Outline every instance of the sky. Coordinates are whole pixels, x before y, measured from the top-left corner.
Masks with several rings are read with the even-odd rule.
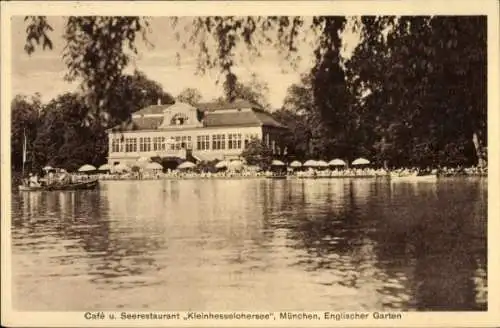
[[[151,17],[150,22],[150,32],[147,37],[154,47],[149,47],[138,38],[139,55],[135,56],[125,72],[130,74],[135,69],[142,71],[151,79],[161,84],[165,91],[175,96],[187,87],[199,89],[205,102],[223,95],[221,84],[216,83],[219,76],[216,70],[210,71],[203,75],[196,75],[196,53],[194,49],[183,49],[181,43],[177,41],[168,20],[163,17]],[[76,90],[77,84],[64,81],[64,76],[66,68],[62,60],[62,54],[64,43],[62,36],[64,28],[64,17],[50,16],[49,21],[54,30],[49,34],[54,45],[54,49],[43,51],[40,47],[30,56],[24,50],[26,24],[23,17],[12,17],[12,86],[13,96],[20,94],[31,95],[37,92],[41,94],[43,102],[47,102],[63,92]],[[264,48],[262,52],[263,56],[250,61],[242,50],[238,52],[241,58],[234,70],[238,77],[243,82],[248,81],[254,72],[258,80],[267,83],[269,88],[268,100],[273,108],[278,108],[282,105],[287,89],[290,85],[299,81],[300,74],[308,71],[313,65],[312,53],[314,47],[306,42],[301,44],[298,53],[301,59],[297,68],[293,70],[280,56],[274,48]],[[183,18],[180,22],[180,26],[189,26],[189,18]],[[351,36],[351,48],[357,39]],[[313,38],[308,37],[309,42]]]

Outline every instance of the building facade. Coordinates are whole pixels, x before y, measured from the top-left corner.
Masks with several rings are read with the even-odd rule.
[[[132,114],[131,121],[109,130],[108,135],[109,143],[108,164],[113,165],[119,164],[132,165],[142,158],[170,158],[185,159],[189,156],[198,161],[224,160],[239,157],[244,149],[253,138],[263,140],[277,154],[283,153],[284,149],[282,136],[286,132],[286,128],[275,120],[270,113],[266,112],[258,106],[243,100],[237,100],[230,103],[205,103],[194,106],[184,103],[177,103],[170,105],[153,105],[140,110]]]

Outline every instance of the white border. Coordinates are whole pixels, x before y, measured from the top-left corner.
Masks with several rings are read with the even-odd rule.
[[[1,84],[2,108],[0,112],[1,132],[1,218],[2,291],[1,314],[2,325],[11,326],[99,326],[196,326],[304,326],[394,326],[455,326],[459,327],[478,326],[497,326],[500,322],[500,305],[499,300],[500,290],[498,281],[500,254],[497,240],[500,229],[498,193],[499,171],[500,165],[498,148],[499,132],[499,64],[499,8],[498,1],[421,1],[262,1],[220,2],[216,1],[162,2],[7,2],[1,2]],[[392,321],[382,320],[357,321],[281,322],[235,321],[229,322],[219,321],[215,322],[203,321],[195,323],[187,321],[154,321],[126,322],[94,321],[84,320],[82,312],[14,312],[10,307],[10,200],[11,187],[10,166],[10,122],[11,30],[10,17],[32,15],[64,16],[71,15],[134,15],[157,16],[258,15],[363,15],[386,14],[409,15],[488,15],[488,138],[489,142],[488,221],[488,301],[489,311],[480,313],[459,312],[447,313],[406,313],[403,320]]]

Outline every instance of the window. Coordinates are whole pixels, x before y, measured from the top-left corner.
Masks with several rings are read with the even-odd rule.
[[[228,134],[228,149],[240,149],[241,147],[241,134]]]
[[[165,137],[161,137],[160,142],[160,147],[162,151],[165,151],[166,147],[166,142],[165,144],[166,139]]]
[[[144,152],[145,147],[144,142],[144,138],[140,137],[139,140],[139,150],[140,152]]]
[[[135,138],[125,138],[125,152],[136,152],[137,150],[137,139]]]
[[[112,152],[120,152],[120,140],[115,138],[113,138],[112,141]]]
[[[221,134],[219,135],[213,135],[212,138],[212,149],[214,150],[218,150],[225,149],[225,135]]]
[[[153,151],[158,151],[162,149],[162,146],[164,141],[164,137],[153,137]],[[162,140],[163,138],[163,142]]]
[[[170,124],[173,125],[182,125],[187,124],[188,120],[188,118],[186,114],[179,113],[179,114],[174,115],[171,120]]]
[[[209,150],[210,142],[209,136],[207,135],[203,135],[205,136],[197,136],[197,149],[200,150]]]
[[[137,152],[137,140],[136,138],[132,138],[132,142],[131,144],[132,150],[130,151],[134,152]]]
[[[119,152],[125,152],[125,139],[123,135],[121,135],[119,143]]]
[[[181,139],[181,149],[192,149],[192,147],[191,136],[182,136]]]
[[[125,138],[125,152],[130,152],[131,150],[131,139],[129,138]]]
[[[174,137],[167,137],[165,142],[165,146],[167,150],[175,150],[176,138]]]
[[[149,137],[145,138],[144,139],[144,151],[146,152],[150,152],[151,150],[151,138]]]
[[[182,137],[178,136],[173,140],[175,140],[174,143],[175,148],[173,149],[177,150],[180,150],[181,148],[181,138]]]

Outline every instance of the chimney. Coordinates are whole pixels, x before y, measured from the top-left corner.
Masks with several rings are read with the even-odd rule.
[[[161,105],[162,104],[161,99],[162,98],[158,98],[157,101],[157,105]]]

